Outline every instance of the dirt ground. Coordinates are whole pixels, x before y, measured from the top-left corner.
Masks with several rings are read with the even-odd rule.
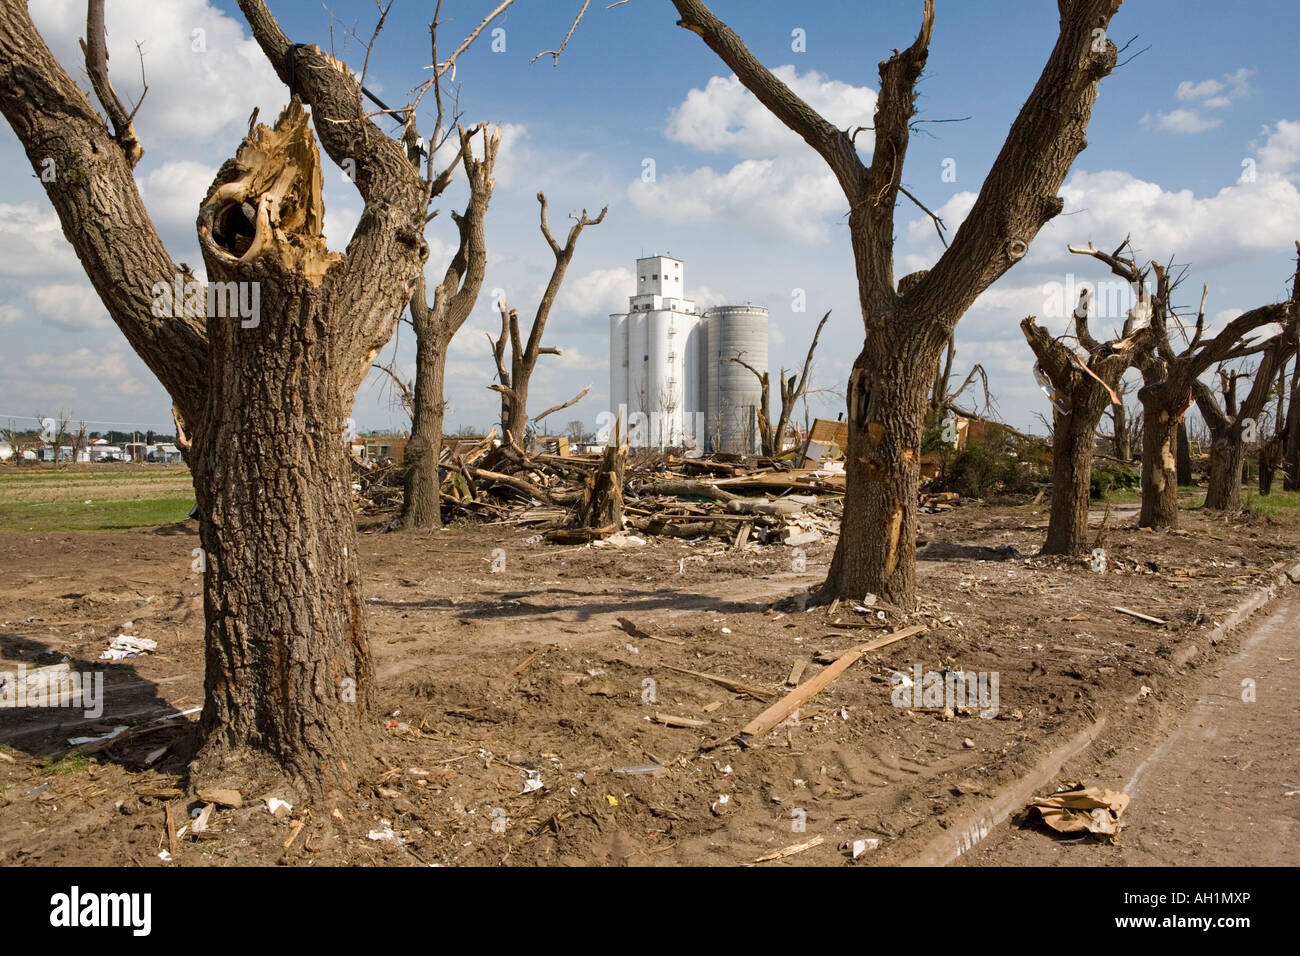
[[[375,744],[387,768],[346,814],[269,813],[265,798],[293,796],[252,786],[239,809],[217,808],[202,834],[186,825],[199,804],[167,792],[182,787],[196,714],[181,716],[202,701],[202,602],[190,555],[198,540],[193,523],[130,532],[0,533],[0,671],[61,661],[105,674],[106,710],[97,720],[70,709],[0,709],[0,863],[8,865],[326,865],[739,864],[821,838],[815,846],[768,865],[860,865],[900,863],[973,801],[1019,775],[1046,751],[1100,713],[1108,713],[1111,746],[1168,715],[1196,674],[1171,662],[1174,647],[1209,630],[1282,559],[1295,559],[1300,532],[1294,519],[1186,512],[1176,533],[1137,531],[1132,507],[1095,516],[1107,566],[1035,556],[1048,520],[1045,506],[1006,501],[924,516],[918,551],[923,607],[909,616],[875,604],[804,610],[801,597],[825,575],[833,538],[798,553],[784,547],[657,539],[628,550],[554,546],[522,526],[463,526],[424,536],[363,531],[360,541],[377,688]],[[865,656],[775,731],[743,748],[732,737],[768,704],[681,670],[721,675],[783,696],[794,663],[806,660],[805,682],[831,657],[893,629],[920,622],[929,629]],[[998,714],[893,705],[890,674],[914,668],[998,674]],[[111,638],[124,630],[159,642],[157,652],[113,664],[97,660]],[[87,756],[69,754],[68,737],[101,735],[119,725],[144,729]],[[1229,652],[1201,641],[1195,669]],[[1114,604],[1163,619],[1159,626],[1113,611]],[[689,718],[702,726],[666,727],[655,715]],[[877,840],[855,860],[849,848],[855,840]],[[169,801],[177,834],[172,852],[166,821]]]

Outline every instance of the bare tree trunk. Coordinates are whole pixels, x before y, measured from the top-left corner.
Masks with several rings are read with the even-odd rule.
[[[1176,414],[1157,402],[1144,399],[1142,477],[1142,505],[1138,525],[1153,528],[1176,528],[1178,523],[1178,489],[1175,447],[1178,421]],[[1147,393],[1145,386],[1139,394]]]
[[[425,275],[419,277],[408,307],[417,342],[416,374],[412,395],[412,428],[405,455],[404,495],[399,522],[408,528],[441,528],[441,485],[439,467],[446,404],[444,394],[446,354],[455,335],[469,317],[481,289],[487,257],[484,220],[495,183],[492,178],[501,131],[480,126],[470,130],[458,126],[460,149],[456,159],[434,180],[431,157],[429,179],[436,193],[449,181],[458,161],[463,163],[470,194],[464,214],[450,213],[459,231],[459,246],[434,292],[433,303],[428,302]],[[473,156],[472,138],[483,131],[483,158]]]
[[[212,785],[233,784],[282,771],[312,796],[352,789],[371,764],[363,730],[372,672],[364,632],[350,476],[344,445],[344,424],[353,399],[329,376],[318,377],[312,370],[328,366],[332,343],[320,331],[329,327],[328,308],[320,290],[304,282],[279,294],[263,293],[261,323],[255,336],[235,323],[212,322],[214,370],[213,417],[196,427],[190,459],[200,514],[200,537],[208,565],[204,578],[206,673],[201,731],[205,742],[192,768],[196,778]]]
[[[1273,436],[1262,443],[1258,455],[1259,477],[1259,490],[1262,495],[1266,496],[1270,494],[1280,456],[1280,444],[1277,436]]]
[[[441,527],[441,501],[438,463],[440,459],[446,403],[444,398],[445,372],[448,343],[438,334],[417,335],[417,373],[414,387],[411,436],[406,446],[404,492],[401,520],[404,525],[436,529]]]
[[[629,446],[619,439],[614,444],[608,445],[603,451],[600,466],[596,474],[585,479],[583,494],[577,506],[572,523],[574,527],[604,533],[616,531],[622,528],[623,510],[623,491]]]
[[[1127,462],[1132,460],[1132,453],[1128,420],[1126,407],[1122,402],[1111,406],[1113,428],[1112,435],[1112,443],[1115,457],[1121,461]]]
[[[190,783],[266,784],[275,774],[312,803],[350,795],[372,759],[364,741],[370,679],[343,432],[353,398],[382,343],[388,339],[428,253],[422,234],[430,194],[402,148],[362,114],[361,92],[352,72],[314,46],[292,45],[262,0],[238,0],[259,45],[291,94],[274,130],[253,120],[236,157],[223,164],[199,210],[198,239],[210,279],[206,287],[172,261],[144,208],[130,167],[139,154],[115,137],[36,32],[22,0],[0,0],[0,107],[37,170],[54,157],[59,175],[44,186],[66,234],[108,313],[177,405],[179,431],[187,433],[205,557],[205,702]],[[353,159],[364,209],[344,255],[328,252],[323,234],[320,159],[304,103],[310,105],[319,139],[334,160]]]
[[[821,155],[845,193],[865,340],[847,389],[849,435],[844,512],[837,548],[820,599],[860,598],[869,591],[903,607],[915,607],[915,535],[922,422],[940,358],[957,323],[981,292],[1022,258],[1043,225],[1061,212],[1060,186],[1083,145],[1099,81],[1115,66],[1118,47],[1103,34],[1118,6],[1115,0],[1061,0],[1058,40],[966,218],[949,247],[931,269],[896,278],[894,268],[895,205],[904,197],[921,204],[900,185],[915,112],[916,84],[926,67],[934,22],[934,0],[925,0],[921,28],[912,44],[879,63],[880,89],[871,129],[874,140],[870,165],[862,161],[852,132],[829,122],[766,68],[737,35],[700,0],[674,0],[680,26],[700,36],[768,110]]]
[[[1049,526],[1042,552],[1046,554],[1079,555],[1088,552],[1088,517],[1090,500],[1093,447],[1097,419],[1081,410],[1067,416],[1054,410],[1053,451],[1053,469]]]
[[[1047,554],[1077,555],[1086,552],[1094,437],[1106,407],[1123,408],[1114,390],[1133,361],[1134,353],[1148,345],[1149,333],[1135,330],[1135,321],[1130,314],[1120,339],[1102,344],[1089,331],[1088,310],[1091,295],[1085,291],[1073,315],[1075,338],[1087,352],[1086,366],[1074,352],[1037,325],[1033,316],[1025,318],[1020,326],[1040,365],[1055,389],[1054,403],[1064,401],[1064,408],[1054,408],[1052,442],[1053,468],[1051,515],[1043,552]]]
[[[1205,509],[1240,511],[1242,498],[1242,469],[1244,457],[1244,446],[1241,439],[1241,427],[1239,423],[1231,426],[1226,431],[1213,439],[1210,457],[1210,470]]]
[[[1285,443],[1283,457],[1284,479],[1284,490],[1293,491],[1300,491],[1300,359],[1297,360],[1292,372],[1292,378],[1286,422]]]
[[[1177,482],[1179,486],[1189,486],[1194,483],[1188,433],[1185,421],[1180,420],[1177,427],[1176,442],[1176,466]]]
[[[926,376],[912,374],[915,369],[932,367],[942,343],[925,351],[919,339],[891,344],[883,349],[865,349],[856,360],[848,384],[848,438],[845,505],[839,541],[825,585],[830,594],[861,600],[868,592],[904,607],[915,601],[916,572],[915,553],[917,522],[915,503],[920,489],[919,456],[922,423],[930,384]],[[891,360],[902,353],[904,361]]]
[[[542,347],[541,342],[550,313],[576,249],[577,240],[586,227],[600,225],[609,209],[606,204],[595,219],[590,219],[585,208],[573,220],[564,246],[560,245],[550,229],[548,215],[549,204],[544,192],[536,194],[540,205],[540,229],[555,257],[555,264],[537,309],[526,341],[522,338],[517,313],[503,302],[499,304],[502,317],[501,335],[492,342],[498,382],[487,387],[501,393],[501,416],[505,447],[523,446],[529,417],[527,407],[528,391],[539,356],[543,354],[561,355],[559,347]],[[590,384],[576,398],[542,412],[538,419],[576,403],[591,388]],[[505,361],[507,348],[510,352],[510,362]]]

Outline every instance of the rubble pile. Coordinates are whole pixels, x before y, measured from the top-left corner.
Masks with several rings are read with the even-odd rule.
[[[500,443],[495,430],[480,440],[444,442],[439,468],[444,518],[532,526],[556,543],[595,542],[617,534],[688,539],[719,538],[738,549],[751,545],[805,546],[838,534],[845,480],[842,452],[834,442],[809,442],[812,451],[793,449],[778,457],[721,455],[705,457],[610,448],[599,454],[570,453],[567,441],[538,439],[531,453]],[[353,462],[354,490],[362,514],[379,514],[401,506],[403,468],[391,460]],[[619,499],[618,521],[593,527],[591,501],[602,484]],[[922,494],[921,506],[927,512],[948,511],[962,502],[955,493]]]

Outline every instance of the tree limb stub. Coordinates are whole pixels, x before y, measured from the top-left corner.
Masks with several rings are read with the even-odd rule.
[[[323,233],[324,214],[320,159],[305,109],[295,96],[271,129],[260,123],[240,145],[235,158],[222,166],[199,211],[199,239],[210,265],[217,263],[230,267],[238,263],[251,264],[262,257],[273,256],[282,270],[300,275],[314,284],[320,284],[328,270],[345,257],[328,251]]]
[[[143,150],[133,126],[132,120],[149,88],[145,85],[139,101],[129,115],[111,85],[107,64],[108,56],[105,35],[105,0],[87,0],[87,37],[80,43],[93,89],[113,125],[114,138],[122,149],[129,165],[133,168],[143,156]]]

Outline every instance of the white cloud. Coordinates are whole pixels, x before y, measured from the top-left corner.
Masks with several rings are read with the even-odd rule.
[[[741,157],[801,156],[811,149],[804,141],[782,123],[735,77],[712,76],[703,90],[692,89],[681,104],[672,110],[666,132],[670,139],[705,151],[728,152]],[[829,79],[813,69],[800,76],[794,66],[785,65],[771,71],[794,92],[838,128],[870,127],[876,104],[875,90]],[[860,146],[868,151],[872,148],[872,134],[868,131],[859,136]]]
[[[1300,163],[1300,121],[1280,120],[1273,131],[1265,125],[1262,131],[1266,138],[1264,144],[1257,148],[1257,167],[1263,172],[1285,176],[1294,180]]]
[[[824,242],[830,235],[826,217],[845,208],[846,202],[834,178],[814,154],[806,158],[745,160],[723,173],[706,166],[687,172],[672,172],[652,182],[634,181],[628,188],[628,196],[641,213],[676,224],[722,221],[745,227],[756,236],[770,235],[806,243]]]
[[[248,118],[254,106],[260,107],[263,121],[273,120],[288,99],[287,91],[242,23],[201,0],[170,0],[166,4],[147,0],[114,0],[106,8],[106,28],[110,70],[114,87],[125,103],[133,104],[141,93],[139,42],[149,89],[135,121],[148,160],[151,151],[167,145],[170,155],[182,148],[193,150],[203,141],[222,136],[232,151],[246,131]],[[40,33],[65,69],[83,85],[87,83],[78,40],[84,37],[86,10],[83,0],[48,0],[31,6],[31,15]]]
[[[593,270],[579,277],[567,277],[557,298],[556,306],[559,311],[586,316],[602,316],[626,311],[628,298],[635,290],[635,277],[632,271],[624,266],[610,269]]]
[[[98,296],[88,284],[69,284],[57,283],[30,289],[28,295],[36,310],[48,323],[67,330],[77,331],[110,325],[110,320]]]
[[[1241,68],[1231,73],[1226,74],[1220,79],[1209,79],[1197,82],[1183,80],[1176,89],[1176,95],[1179,100],[1194,102],[1198,100],[1208,101],[1212,99],[1230,99],[1242,96],[1248,91],[1248,81],[1254,70],[1247,68]]]
[[[209,165],[191,160],[173,160],[156,167],[138,180],[139,190],[154,223],[160,231],[172,229],[193,235],[200,205],[215,176],[216,169]]]
[[[1205,116],[1195,110],[1176,109],[1168,113],[1145,114],[1142,121],[1145,126],[1154,126],[1162,131],[1184,134],[1196,134],[1222,125],[1222,118]]]
[[[500,123],[501,138],[493,171],[494,187],[503,190],[513,188],[520,179],[523,172],[531,166],[532,151],[530,146],[528,129],[524,124],[514,123]],[[481,135],[473,140],[475,156],[482,157]]]
[[[641,213],[673,223],[694,223],[718,220],[740,224],[759,236],[772,236],[812,244],[829,238],[828,216],[844,212],[845,200],[832,174],[807,144],[772,115],[734,76],[710,78],[704,89],[692,89],[681,104],[672,110],[665,133],[669,139],[702,151],[733,154],[740,160],[728,170],[716,170],[709,165],[689,170],[655,170],[654,178],[633,180],[626,192]],[[792,65],[773,70],[792,90],[839,128],[869,125],[875,109],[876,91],[829,79],[814,70],[800,75]],[[868,151],[872,148],[871,132],[859,135],[858,148]]]
[[[1252,181],[1232,183],[1211,195],[1199,197],[1187,189],[1172,191],[1123,171],[1075,172],[1061,189],[1067,214],[1049,222],[1037,237],[1026,261],[1040,265],[1067,259],[1066,244],[1093,241],[1109,248],[1130,234],[1140,254],[1161,257],[1176,255],[1180,261],[1202,266],[1234,263],[1254,255],[1285,253],[1300,232],[1300,191],[1293,180],[1300,157],[1300,122],[1283,121],[1267,134]],[[902,259],[909,270],[929,267],[942,251],[928,218],[919,217],[908,222],[909,253]],[[956,195],[937,211],[954,233],[968,212],[975,196],[970,192]]]
[[[1179,101],[1190,104],[1187,108],[1178,108],[1166,113],[1159,112],[1145,114],[1140,121],[1144,127],[1180,134],[1194,134],[1218,127],[1222,124],[1222,118],[1205,115],[1204,110],[1225,110],[1249,92],[1248,80],[1254,71],[1248,68],[1241,68],[1218,79],[1213,78],[1200,81],[1183,81],[1176,87],[1176,96]]]
[[[22,317],[22,313],[15,307],[11,305],[5,304],[0,306],[0,325],[8,325],[18,322]]]
[[[10,204],[0,203],[0,278],[32,279],[40,277],[69,276],[81,273],[80,266],[72,249],[65,239],[57,215],[47,207],[40,207],[35,203]]]

